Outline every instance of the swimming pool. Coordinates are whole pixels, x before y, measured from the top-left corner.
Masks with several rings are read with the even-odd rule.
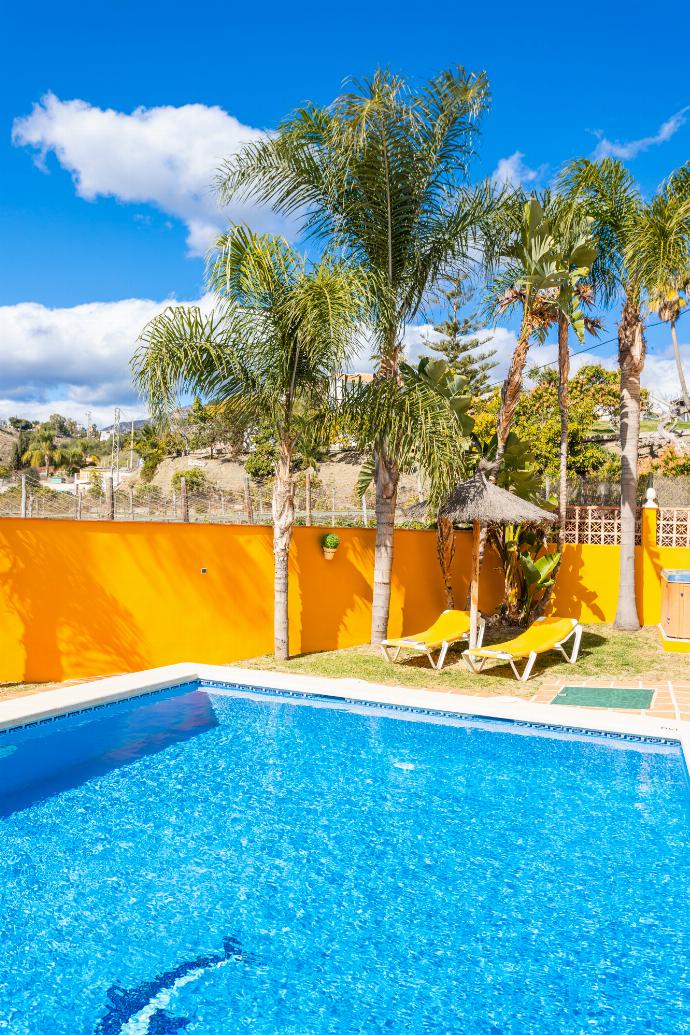
[[[0,1032],[113,1035],[364,1032],[681,1032],[690,1030],[687,992],[690,975],[690,824],[687,774],[679,747],[671,741],[567,733],[518,724],[192,684],[0,734],[0,905],[3,927],[0,966]]]

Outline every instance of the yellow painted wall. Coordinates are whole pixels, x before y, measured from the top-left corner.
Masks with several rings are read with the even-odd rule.
[[[0,682],[55,680],[134,670],[181,661],[230,662],[270,651],[272,643],[272,530],[264,527],[14,519],[0,520]],[[292,653],[327,650],[368,641],[375,532],[361,529],[340,529],[341,546],[332,562],[325,561],[319,544],[323,529],[296,528],[291,553],[290,613]],[[445,605],[432,531],[396,531],[390,635],[413,631],[429,623]],[[616,607],[618,548],[603,546],[566,546],[554,600],[554,610],[590,621],[612,621]],[[638,551],[638,576],[644,623],[659,622],[659,572],[661,567],[690,567],[690,550],[652,548]],[[479,607],[490,613],[501,601],[501,578],[495,557],[488,552],[482,575]],[[469,533],[458,532],[453,578],[460,607],[467,597],[471,541]]]
[[[272,650],[272,529],[264,527],[182,524],[3,519],[0,523],[0,681],[64,679],[140,669],[187,660],[223,664]],[[374,534],[373,530],[340,529],[341,545],[333,562],[324,561],[320,545],[323,529],[296,528],[291,553],[290,612],[292,652],[324,650],[366,642],[369,636]],[[436,557],[434,532],[397,531],[391,612],[391,635],[429,623],[445,605]],[[469,536],[459,533],[455,569],[459,592],[466,593],[469,569]],[[487,608],[500,600],[500,585],[488,567],[481,603]]]
[[[614,622],[617,604],[619,576],[619,550],[618,546],[579,544],[566,544],[551,602],[551,613],[574,616],[585,623]],[[636,594],[639,620],[645,625],[657,625],[660,620],[660,571],[665,568],[690,568],[690,549],[656,546],[656,510],[650,508],[642,511],[642,545],[636,547]]]

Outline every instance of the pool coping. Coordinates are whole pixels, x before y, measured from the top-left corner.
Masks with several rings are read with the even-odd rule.
[[[249,688],[283,690],[292,693],[415,708],[487,719],[509,720],[586,731],[669,739],[679,742],[690,770],[690,721],[656,718],[573,706],[567,708],[567,715],[562,707],[508,696],[475,696],[371,683],[360,679],[328,678],[237,667],[188,662],[109,677],[0,702],[0,731],[41,721],[84,709],[123,700],[195,680],[204,680],[238,684]]]

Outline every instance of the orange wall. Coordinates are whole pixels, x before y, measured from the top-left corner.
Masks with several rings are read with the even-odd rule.
[[[551,602],[551,611],[556,614],[571,615],[586,623],[613,623],[616,614],[619,577],[619,547],[610,545],[566,544]],[[656,546],[656,510],[650,508],[642,510],[642,545],[636,547],[636,593],[639,620],[645,625],[657,625],[660,621],[660,571],[665,568],[690,568],[690,549]]]
[[[55,680],[134,670],[182,661],[232,662],[272,650],[272,530],[268,527],[57,520],[3,519],[0,523],[0,682]],[[359,529],[340,529],[341,545],[333,562],[324,561],[320,545],[322,529],[296,528],[291,553],[290,612],[292,652],[324,650],[367,642],[369,637],[374,531]],[[429,623],[445,605],[432,532],[396,531],[396,551],[391,606],[391,636]],[[460,600],[467,591],[469,567],[469,536],[459,533],[455,569]],[[480,604],[492,608],[500,598],[500,583],[488,566]]]
[[[55,680],[134,670],[182,661],[231,662],[272,650],[272,529],[263,527],[154,523],[3,519],[0,523],[0,682]],[[292,652],[324,650],[367,642],[369,633],[374,531],[359,529],[340,529],[341,546],[332,562],[325,561],[320,547],[321,529],[296,528],[291,555],[290,610]],[[432,531],[396,531],[390,634],[409,633],[429,623],[445,605]],[[618,549],[610,546],[566,546],[554,599],[554,610],[589,622],[612,621],[616,606]],[[690,550],[654,548],[638,550],[638,584],[643,601],[641,618],[648,624],[659,621],[659,568],[690,567]],[[488,552],[482,574],[479,607],[490,613],[501,601],[501,576],[494,555]],[[458,532],[454,568],[457,605],[466,601],[470,563],[471,534]]]

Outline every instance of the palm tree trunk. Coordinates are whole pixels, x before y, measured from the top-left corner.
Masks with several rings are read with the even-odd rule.
[[[397,465],[388,453],[384,443],[375,452],[376,525],[374,576],[372,611],[371,642],[374,646],[387,637],[390,602],[394,528],[399,472]]]
[[[387,444],[384,440],[374,450],[374,472],[376,527],[372,609],[371,642],[375,646],[387,637],[390,604],[391,580],[393,560],[395,515],[400,472],[396,460],[388,452]],[[387,346],[384,350],[379,365],[378,376],[397,380],[400,350],[397,344],[397,328],[390,328],[387,337]]]
[[[644,363],[644,351],[645,347],[639,304],[636,298],[626,297],[618,332],[619,360],[621,375],[620,395],[621,407],[620,433],[621,451],[621,491],[620,568],[618,602],[614,625],[617,629],[635,631],[640,629],[635,590],[635,531],[637,504],[638,457],[640,416],[641,373]]]
[[[526,364],[532,328],[529,313],[529,300],[526,298],[521,329],[509,370],[501,390],[501,402],[497,422],[497,449],[495,458],[488,476],[494,481],[501,465],[515,410],[519,401],[522,388],[522,380]]]
[[[558,319],[558,350],[559,372],[558,399],[561,427],[559,469],[559,542],[561,549],[565,541],[565,534],[567,499],[567,469],[569,421],[568,408],[569,352],[569,327],[567,317],[561,312]]]
[[[291,470],[291,443],[285,439],[281,442],[274,484],[272,504],[274,532],[273,537],[274,567],[274,655],[277,660],[287,660],[289,656],[288,578],[289,553],[294,519],[294,497]]]
[[[671,320],[671,331],[676,365],[683,403],[686,411],[690,413],[690,398],[681,359],[676,331],[676,320]]]
[[[442,574],[447,607],[451,610],[455,607],[451,576],[451,567],[455,549],[455,544],[453,524],[451,520],[444,516],[438,515],[437,520],[437,535],[436,542],[438,559]]]

